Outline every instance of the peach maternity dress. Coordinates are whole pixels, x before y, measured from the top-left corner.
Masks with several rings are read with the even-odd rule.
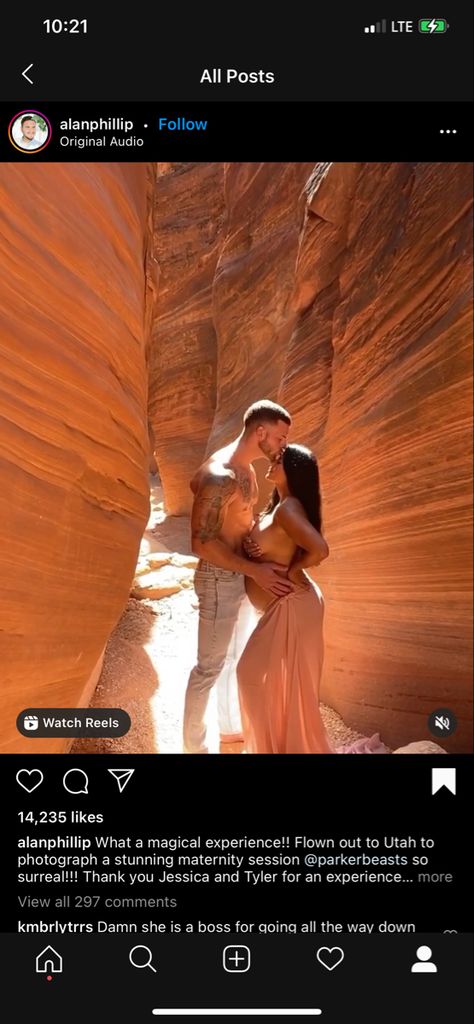
[[[241,713],[246,752],[267,754],[298,753],[332,753],[319,710],[319,690],[323,661],[323,625],[324,605],[321,592],[314,583],[309,581],[306,587],[297,587],[285,597],[276,599],[269,604],[246,645],[237,667]]]

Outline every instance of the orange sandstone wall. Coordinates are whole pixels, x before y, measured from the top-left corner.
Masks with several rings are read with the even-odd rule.
[[[332,167],[317,186],[309,202],[301,268],[297,270],[296,294],[302,278],[315,281],[314,295],[293,336],[279,393],[295,416],[293,435],[314,445],[320,459],[324,494],[324,520],[332,556],[318,574],[327,602],[324,699],[365,733],[381,729],[385,740],[393,746],[429,736],[425,723],[430,712],[439,707],[453,708],[459,719],[458,731],[444,745],[448,750],[471,750],[472,610],[472,271],[471,241],[472,170],[468,165],[402,164]]]
[[[32,752],[32,743],[18,734],[14,724],[19,710],[32,706],[76,706],[86,704],[97,681],[103,648],[126,602],[148,509],[148,459],[146,350],[151,306],[147,277],[153,167],[143,164],[22,164],[0,165],[0,501],[1,652],[2,680],[0,750]],[[66,740],[36,740],[35,752],[66,750]]]
[[[225,183],[223,164],[159,164],[155,192],[154,215],[154,254],[158,277],[158,293],[154,320],[150,364],[149,418],[154,431],[156,460],[165,491],[166,510],[175,516],[189,512],[192,498],[189,482],[203,455],[213,420],[216,400],[217,358],[216,332],[213,315],[213,288],[219,254],[226,232]]]
[[[368,733],[377,729],[393,747],[428,736],[426,716],[437,707],[451,707],[459,717],[459,729],[444,746],[455,751],[471,749],[469,715],[472,655],[471,546],[472,286],[471,237],[472,169],[467,165],[413,164],[163,165],[155,202],[155,253],[161,273],[154,330],[151,388],[159,463],[169,512],[180,513],[190,508],[188,481],[205,452],[226,442],[239,431],[244,407],[261,396],[281,400],[293,414],[292,437],[313,447],[319,457],[324,495],[324,521],[332,556],[317,574],[326,598],[326,658],[323,697],[354,726]]]

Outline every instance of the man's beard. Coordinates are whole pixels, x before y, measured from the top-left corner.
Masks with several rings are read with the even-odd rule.
[[[264,456],[271,461],[272,461],[277,453],[270,445],[267,441],[258,442],[258,446]]]

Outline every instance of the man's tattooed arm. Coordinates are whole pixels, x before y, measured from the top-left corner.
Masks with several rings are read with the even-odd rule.
[[[249,560],[235,552],[225,541],[220,539],[220,535],[228,508],[238,490],[238,485],[231,473],[216,474],[208,473],[201,482],[194,500],[191,522],[192,540],[192,550],[198,557],[220,568],[251,575],[252,571]]]
[[[236,480],[229,474],[207,474],[201,483],[194,500],[191,523],[192,537],[204,543],[217,539],[222,529],[227,509],[237,489]]]
[[[284,576],[287,567],[272,562],[264,563],[253,562],[235,552],[220,536],[228,509],[235,494],[242,490],[233,473],[213,474],[209,472],[201,482],[194,500],[191,522],[193,554],[217,567],[246,575],[253,578],[259,586],[278,597],[285,595],[293,586]]]

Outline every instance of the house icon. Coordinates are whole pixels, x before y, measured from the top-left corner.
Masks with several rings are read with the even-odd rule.
[[[61,956],[49,945],[36,957],[36,973],[61,973],[63,968],[63,961]]]

